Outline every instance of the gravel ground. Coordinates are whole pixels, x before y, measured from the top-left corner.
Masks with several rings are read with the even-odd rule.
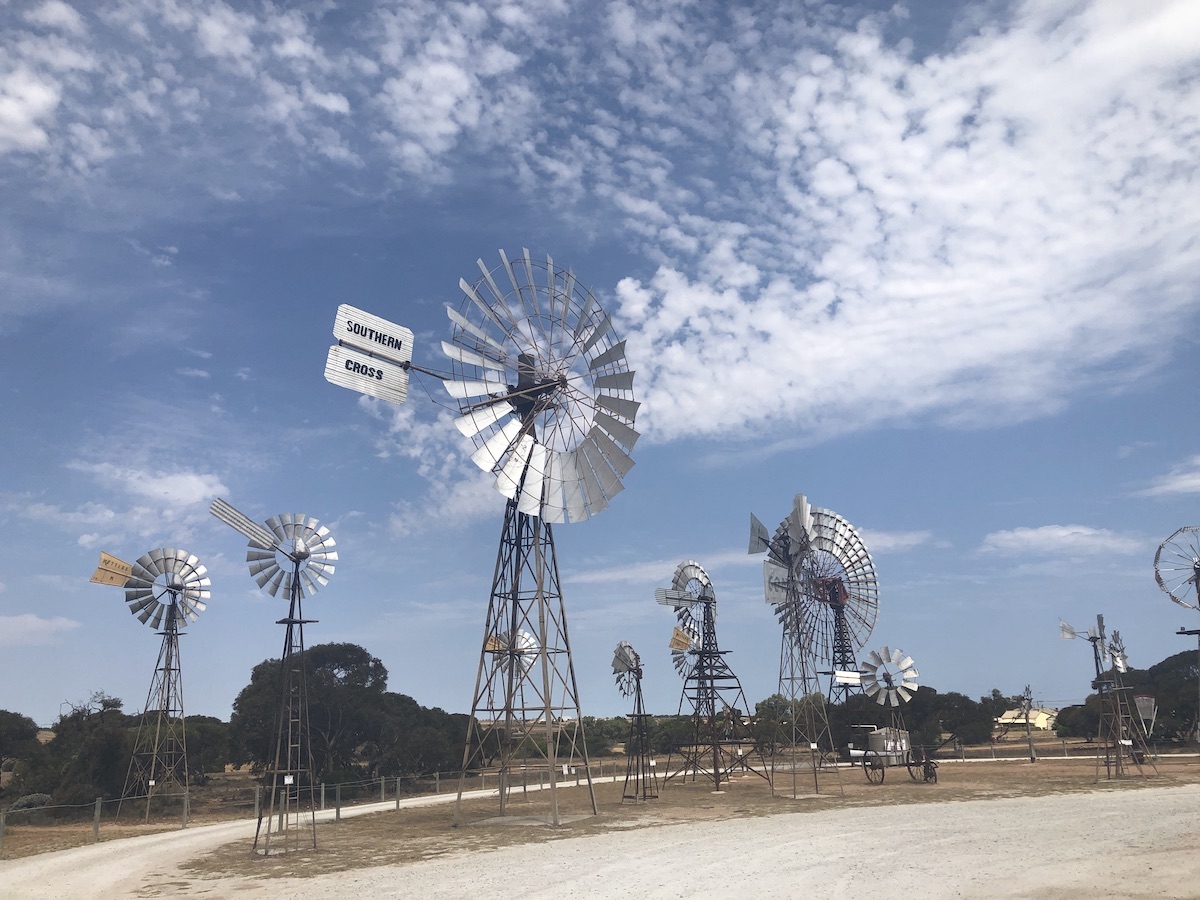
[[[1020,797],[857,806],[623,828],[620,823],[582,836],[449,851],[428,858],[302,877],[238,873],[214,874],[196,871],[195,860],[235,841],[243,851],[254,831],[252,821],[212,825],[0,862],[0,896],[7,898],[151,897],[260,898],[454,898],[516,892],[523,900],[598,897],[789,897],[856,898],[877,894],[909,898],[1081,898],[1086,896],[1200,898],[1200,856],[1195,849],[1200,784],[1112,789],[1100,784],[1095,790]],[[376,827],[390,821],[379,815]]]

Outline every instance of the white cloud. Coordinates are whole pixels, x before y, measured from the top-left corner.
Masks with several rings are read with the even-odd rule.
[[[21,646],[42,646],[56,643],[60,636],[81,626],[80,622],[60,616],[46,618],[32,614],[21,614],[13,616],[0,615],[0,646],[16,647]]]
[[[60,86],[48,77],[40,76],[24,66],[0,72],[0,154],[17,150],[32,151],[44,148],[49,140],[46,128],[61,99]]]
[[[1172,468],[1169,473],[1156,479],[1150,487],[1136,493],[1137,496],[1152,497],[1194,494],[1200,493],[1200,455],[1196,455]]]
[[[904,552],[929,543],[932,534],[928,531],[887,532],[864,529],[860,529],[860,535],[868,548],[874,554],[896,552]]]
[[[210,373],[205,370],[194,368],[181,368],[176,370],[177,374],[187,377],[206,379],[211,377]]]
[[[86,26],[82,17],[75,9],[61,0],[48,0],[24,14],[24,19],[33,24],[59,30],[75,36],[82,35],[86,30]]]
[[[69,463],[69,468],[93,475],[108,486],[162,505],[183,506],[206,503],[216,496],[225,494],[230,491],[216,474],[188,471],[162,472],[130,467],[124,467],[105,462],[97,463],[77,462]]]
[[[1047,557],[1062,556],[1071,557],[1136,554],[1146,551],[1145,543],[1136,537],[1120,534],[1107,529],[1078,525],[1048,525],[1037,527],[1023,527],[986,534],[980,547],[981,552],[1002,556],[1023,557]]]

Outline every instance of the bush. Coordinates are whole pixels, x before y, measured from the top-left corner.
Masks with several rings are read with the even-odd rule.
[[[51,801],[51,795],[44,793],[34,793],[20,797],[9,806],[8,812],[12,812],[24,810],[39,809],[48,805]]]

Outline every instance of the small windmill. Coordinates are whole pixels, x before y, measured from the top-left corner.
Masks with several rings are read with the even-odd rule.
[[[126,603],[131,613],[162,637],[158,659],[143,710],[121,800],[146,797],[145,817],[148,821],[153,797],[174,790],[181,792],[187,821],[190,777],[187,756],[179,639],[186,624],[195,621],[208,604],[211,584],[206,569],[194,555],[175,548],[158,548],[143,555],[132,566],[104,552],[91,582],[124,586]]]
[[[916,693],[919,674],[911,658],[898,649],[886,647],[868,654],[861,670],[861,684],[866,695],[890,711],[890,724],[873,730],[868,734],[869,748],[863,760],[867,778],[874,783],[883,783],[886,767],[906,765],[913,778],[917,778],[909,734],[904,722],[902,708]]]
[[[1114,631],[1110,640],[1106,635],[1103,615],[1097,615],[1097,625],[1086,632],[1078,631],[1063,620],[1059,620],[1060,638],[1067,640],[1078,638],[1087,639],[1092,645],[1095,674],[1092,687],[1099,694],[1100,710],[1098,741],[1103,749],[1103,758],[1107,779],[1118,778],[1128,774],[1127,761],[1135,767],[1139,775],[1147,777],[1142,764],[1148,760],[1157,775],[1157,768],[1148,754],[1143,723],[1130,696],[1131,691],[1123,685],[1122,675],[1128,671],[1128,660],[1123,640],[1118,632]],[[1096,780],[1099,781],[1100,754],[1097,758]]]
[[[678,715],[688,708],[691,718],[691,742],[683,748],[680,766],[673,771],[669,759],[664,784],[677,775],[696,780],[702,774],[712,779],[715,792],[738,769],[751,771],[769,781],[768,769],[752,733],[748,704],[738,679],[724,658],[726,652],[719,649],[716,632],[716,595],[707,572],[695,560],[685,560],[676,568],[670,588],[657,588],[655,595],[657,602],[675,609],[678,621],[669,644],[676,668],[685,680]],[[761,763],[759,770],[750,766],[748,756],[755,754]]]
[[[623,800],[643,801],[657,798],[657,780],[651,755],[649,717],[645,711],[641,682],[643,672],[640,657],[628,642],[622,641],[616,647],[612,664],[617,686],[624,697],[634,699],[634,708],[630,718],[630,730],[625,746],[627,761],[627,770],[623,793]]]
[[[249,539],[247,558],[250,573],[259,587],[273,597],[281,594],[288,599],[288,615],[277,622],[286,628],[280,664],[280,701],[275,723],[274,753],[266,775],[269,782],[268,804],[260,806],[253,848],[265,856],[271,853],[272,822],[279,837],[274,850],[283,852],[300,849],[302,831],[311,837],[311,849],[316,849],[315,806],[303,626],[317,621],[303,618],[302,599],[328,584],[338,557],[330,530],[314,519],[298,513],[270,517],[263,526],[217,497],[210,506],[210,513]]]

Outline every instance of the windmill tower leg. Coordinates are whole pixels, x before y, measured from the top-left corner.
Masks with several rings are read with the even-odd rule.
[[[307,838],[308,849],[316,849],[314,788],[312,774],[309,717],[304,651],[303,625],[317,621],[303,619],[300,581],[298,576],[291,579],[289,616],[276,622],[287,626],[280,670],[280,705],[276,720],[275,751],[271,768],[268,772],[269,792],[266,804],[260,808],[253,848],[266,856],[272,853],[271,840],[273,828],[277,837],[275,852],[300,850],[302,839]]]
[[[494,772],[499,781],[500,815],[506,815],[515,775],[539,771],[546,780],[552,825],[559,825],[558,792],[561,765],[580,761],[585,774],[593,815],[598,812],[588,758],[551,527],[540,519],[520,512],[514,500],[507,503],[470,715],[456,807],[456,820],[461,821],[462,799],[468,774]]]
[[[167,616],[158,658],[139,726],[121,801],[144,797],[146,801],[144,820],[148,822],[153,797],[174,786],[182,795],[186,822],[189,785],[177,622],[174,613]]]

